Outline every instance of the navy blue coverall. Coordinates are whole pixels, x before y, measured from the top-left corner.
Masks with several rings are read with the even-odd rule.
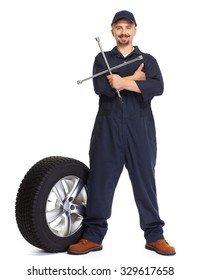
[[[115,47],[110,51],[105,53],[109,63],[110,67],[112,67],[135,58],[142,54],[144,59],[115,70],[112,74],[118,74],[123,77],[132,75],[143,61],[146,75],[146,80],[136,81],[138,86],[141,90],[141,94],[126,90],[119,91],[123,100],[123,104],[121,104],[115,89],[111,88],[105,75],[94,78],[94,87],[95,93],[99,95],[99,108],[92,133],[89,155],[90,155],[90,170],[88,180],[88,199],[86,211],[86,217],[83,222],[84,226],[83,238],[84,238],[96,243],[101,243],[107,231],[107,220],[111,215],[111,210],[114,192],[124,166],[127,168],[132,185],[134,196],[139,213],[141,229],[144,231],[144,236],[147,242],[152,242],[163,238],[163,229],[164,223],[159,217],[155,183],[156,141],[155,126],[151,108],[151,99],[155,96],[160,96],[163,92],[163,79],[158,64],[154,57],[149,54],[142,53],[136,45],[133,52],[125,57]],[[93,73],[97,73],[106,69],[106,65],[100,52],[95,59]]]

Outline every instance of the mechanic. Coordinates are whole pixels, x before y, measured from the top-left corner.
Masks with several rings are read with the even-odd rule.
[[[132,42],[137,30],[135,18],[131,12],[123,10],[116,13],[112,21],[112,34],[116,41],[116,46],[111,51],[105,52],[110,67],[112,67],[135,58],[142,54],[143,60],[128,65],[118,69],[111,75],[103,75],[93,79],[95,93],[99,95],[99,107],[92,134],[90,146],[90,170],[88,180],[88,198],[86,210],[86,216],[83,222],[84,231],[81,239],[75,244],[70,245],[67,252],[71,254],[83,254],[93,251],[97,251],[102,249],[102,242],[106,234],[108,226],[107,220],[110,218],[113,198],[115,189],[124,166],[127,168],[132,185],[135,200],[139,213],[141,229],[144,231],[144,236],[146,241],[145,248],[156,252],[163,255],[175,255],[175,248],[169,245],[165,239],[163,233],[164,221],[160,219],[157,200],[154,169],[156,161],[156,137],[154,120],[151,108],[151,101],[154,96],[160,96],[163,92],[163,79],[157,62],[155,58],[149,54],[142,53],[137,46],[133,46]],[[93,73],[95,74],[106,69],[106,65],[101,52],[95,58]],[[119,99],[116,90],[120,91],[123,103]]]

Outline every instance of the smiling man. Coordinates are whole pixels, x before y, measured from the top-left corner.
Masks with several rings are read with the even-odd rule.
[[[139,61],[121,68],[111,75],[99,76],[94,79],[94,87],[95,93],[99,95],[99,108],[91,138],[90,151],[90,171],[88,179],[88,198],[86,212],[86,216],[83,222],[84,232],[81,240],[76,244],[69,246],[68,253],[73,254],[85,254],[91,251],[97,251],[102,249],[102,243],[107,231],[108,225],[107,221],[111,215],[111,210],[114,193],[120,176],[124,166],[127,168],[132,185],[135,201],[139,212],[140,222],[140,227],[144,232],[144,236],[146,241],[145,248],[156,252],[162,255],[174,255],[175,251],[174,247],[170,246],[165,239],[163,233],[164,221],[160,219],[156,191],[155,179],[156,147],[156,137],[154,121],[151,108],[151,100],[156,96],[160,96],[163,92],[163,79],[157,62],[153,56],[141,52],[137,46],[133,46],[133,39],[137,31],[135,18],[131,12],[123,10],[115,14],[111,24],[112,28],[112,34],[116,41],[116,45],[112,50],[105,53],[110,66],[112,67],[135,58],[142,54],[144,62]],[[101,52],[95,58],[93,73],[95,74],[106,69],[106,65]],[[120,102],[115,90],[120,90],[123,103]],[[129,250],[134,250],[135,237],[134,234]],[[123,240],[122,242],[116,246],[123,246]],[[118,228],[115,240],[118,236]]]

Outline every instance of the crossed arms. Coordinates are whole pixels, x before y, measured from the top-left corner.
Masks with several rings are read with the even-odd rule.
[[[116,74],[108,75],[107,78],[109,83],[112,88],[119,90],[119,91],[124,89],[126,90],[133,91],[137,93],[141,93],[141,91],[136,82],[134,81],[139,80],[146,80],[146,75],[142,70],[144,66],[144,63],[141,63],[141,64],[137,70],[133,73],[133,75],[125,77],[122,77]]]

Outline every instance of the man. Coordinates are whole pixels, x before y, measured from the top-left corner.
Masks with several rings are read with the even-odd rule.
[[[96,94],[100,96],[99,109],[92,134],[90,148],[90,171],[88,181],[88,201],[86,209],[86,216],[83,222],[84,232],[81,240],[76,244],[70,245],[68,249],[68,253],[75,254],[83,254],[93,251],[97,251],[102,249],[102,242],[107,230],[107,220],[111,215],[111,209],[114,192],[124,166],[128,169],[129,176],[132,184],[134,195],[140,218],[140,226],[143,231],[146,242],[145,248],[156,252],[163,255],[174,255],[176,250],[165,241],[163,234],[164,221],[160,219],[158,209],[154,172],[156,157],[156,139],[154,121],[151,109],[151,99],[155,96],[160,96],[163,92],[163,79],[158,65],[155,59],[150,55],[141,52],[137,46],[133,46],[132,42],[136,32],[136,22],[133,14],[124,10],[115,14],[112,23],[112,34],[116,41],[116,47],[110,51],[105,53],[110,66],[112,67],[135,58],[143,54],[143,62],[139,61],[120,68],[111,75],[101,76],[94,78],[94,87]],[[94,68],[94,74],[106,69],[106,65],[101,52],[95,57]],[[120,91],[123,102],[120,102],[116,90]]]

